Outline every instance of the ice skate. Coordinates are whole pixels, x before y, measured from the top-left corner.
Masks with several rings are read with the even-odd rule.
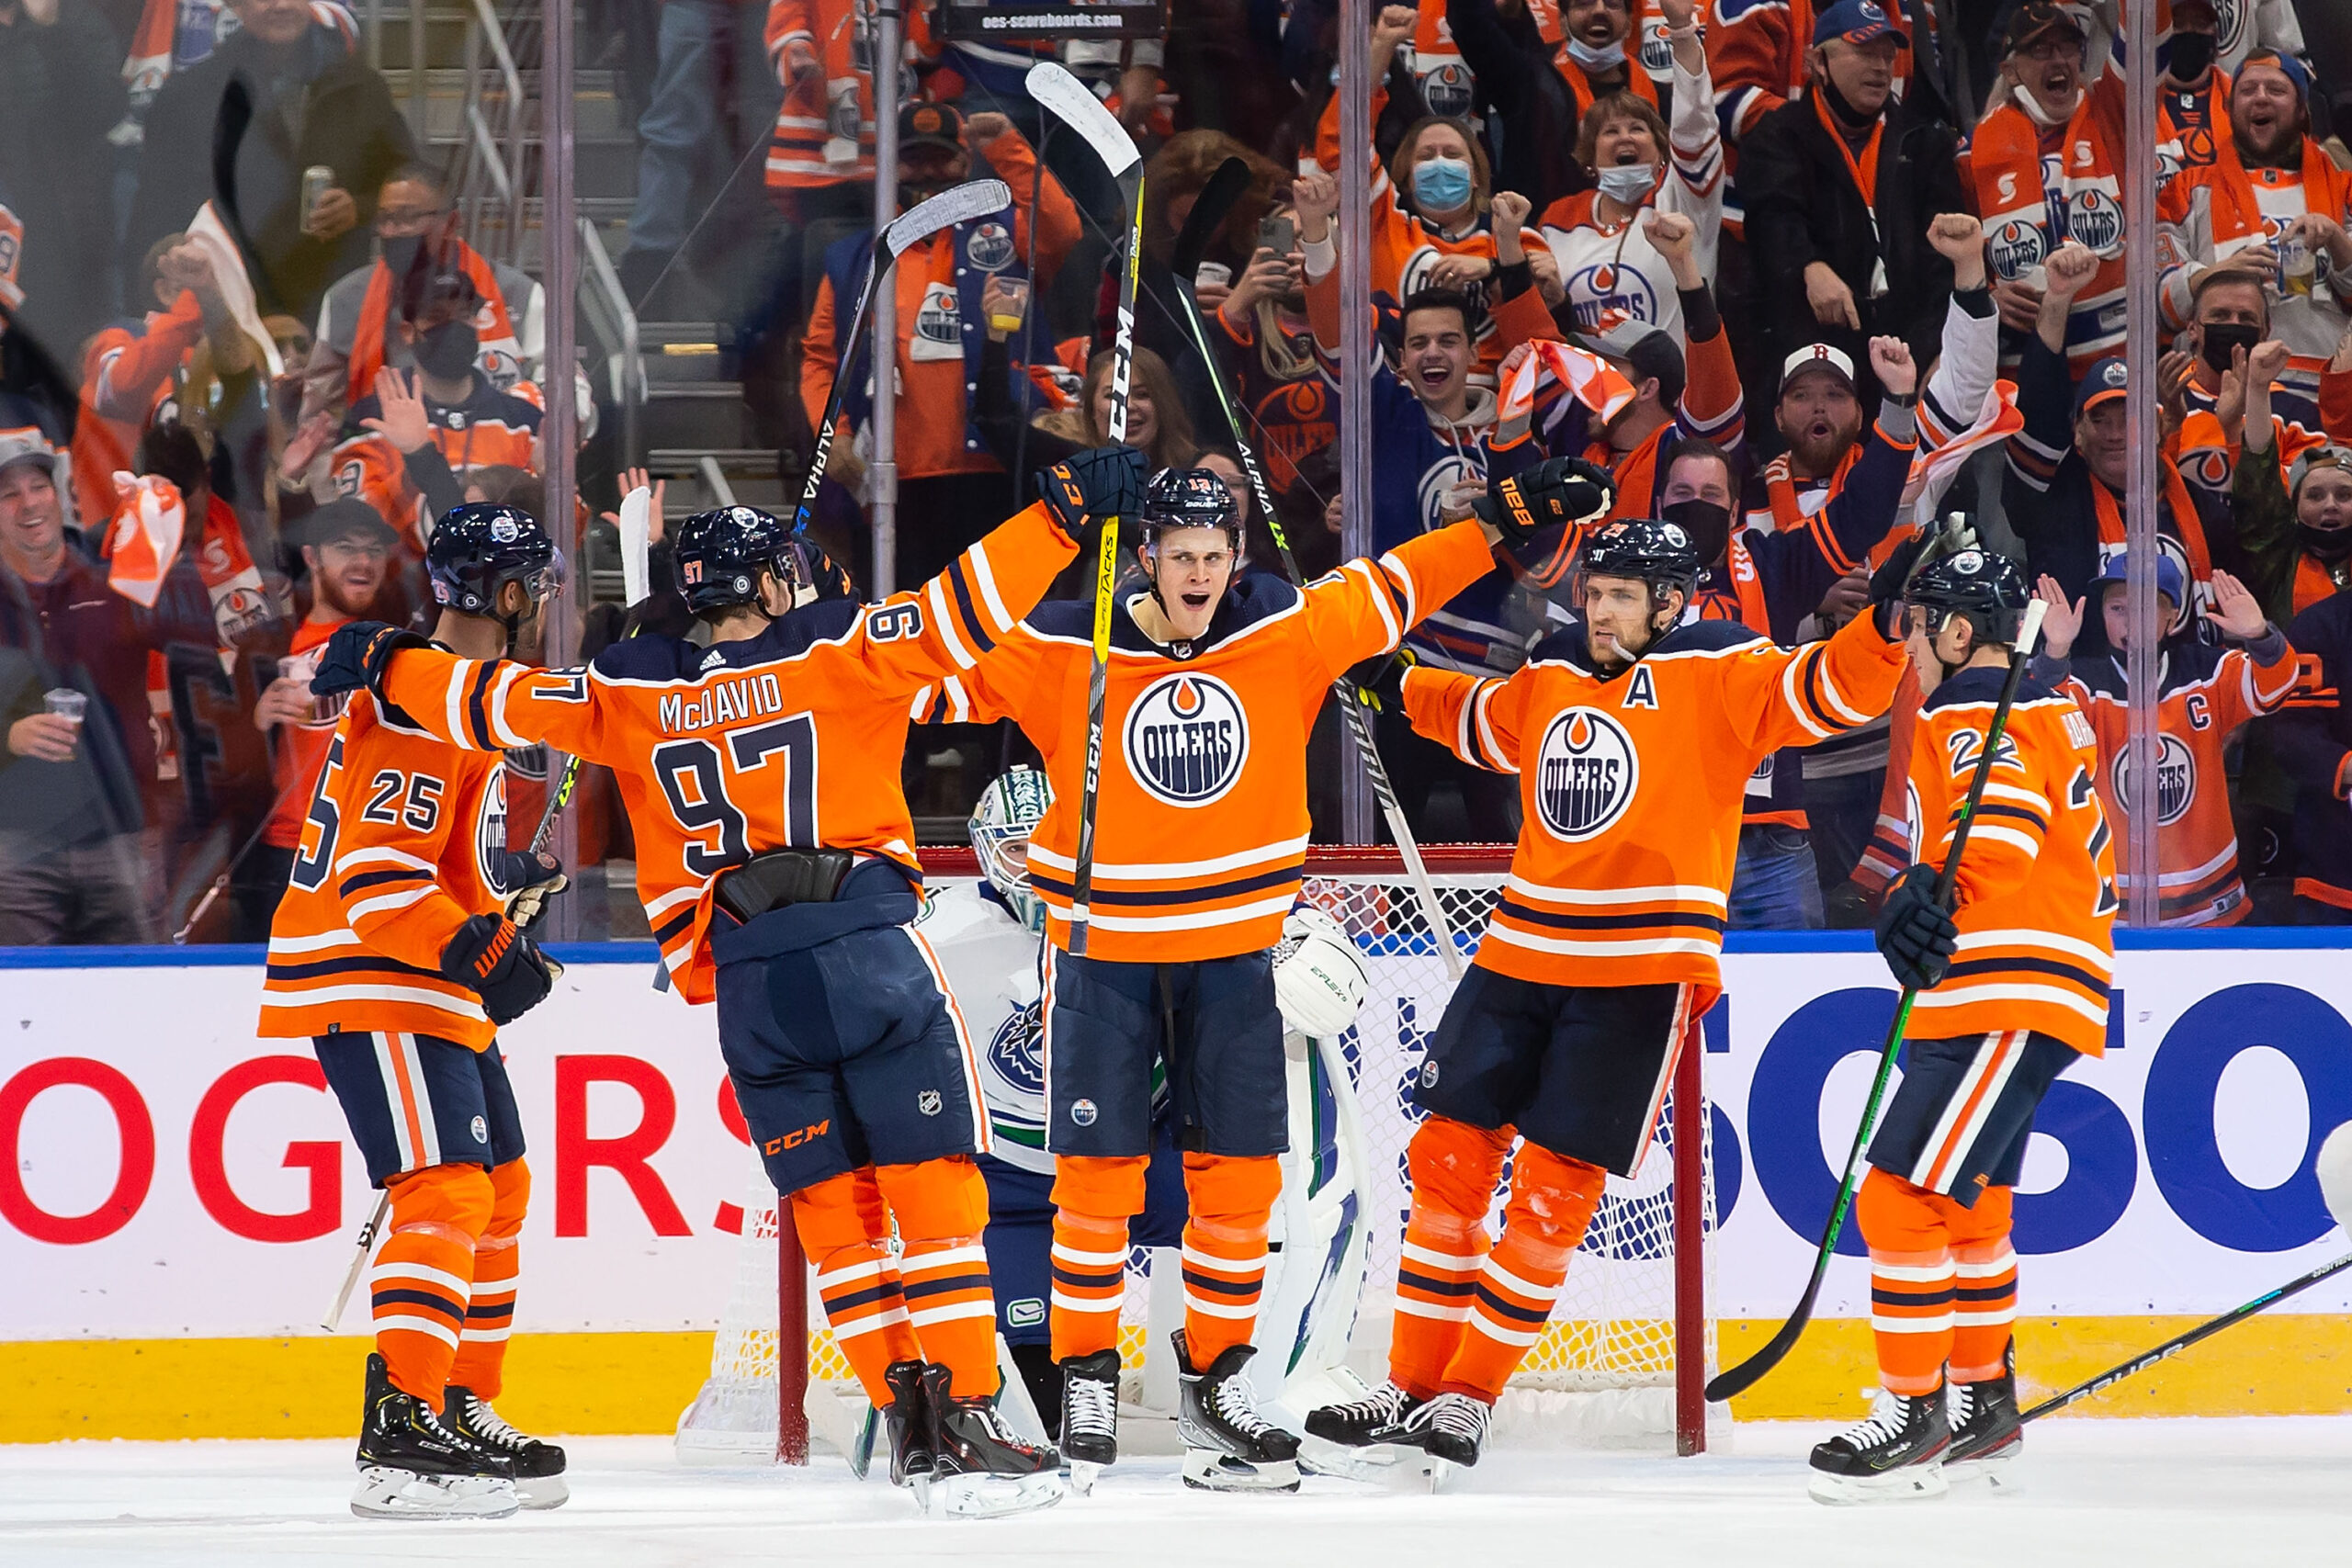
[[[922,1383],[922,1362],[904,1359],[886,1368],[885,1379],[892,1393],[892,1404],[881,1414],[889,1441],[889,1480],[894,1486],[908,1486],[913,1490],[919,1509],[928,1507],[928,1494],[936,1469],[933,1436]]]
[[[1418,1405],[1407,1418],[1408,1436],[1400,1440],[1415,1443],[1427,1455],[1426,1475],[1431,1492],[1442,1489],[1456,1469],[1467,1469],[1477,1464],[1491,1418],[1491,1406],[1461,1393],[1445,1393]]]
[[[362,1432],[355,1459],[361,1476],[349,1506],[361,1517],[504,1517],[522,1506],[509,1457],[443,1424],[428,1404],[391,1386],[383,1356],[371,1352],[368,1361]]]
[[[1943,1472],[1952,1483],[1979,1481],[2001,1487],[2003,1472],[2022,1450],[2021,1415],[2017,1402],[2013,1345],[2005,1354],[2004,1371],[1999,1376],[1972,1382],[1951,1382],[1948,1416],[1951,1438],[1943,1461]]]
[[[499,1416],[490,1402],[459,1384],[446,1390],[442,1425],[480,1445],[506,1456],[513,1466],[515,1488],[523,1508],[536,1510],[552,1509],[568,1500],[565,1450],[518,1431]]]
[[[1388,1382],[1356,1399],[1318,1407],[1307,1413],[1299,1458],[1300,1466],[1310,1473],[1330,1473],[1374,1483],[1386,1481],[1396,1470],[1400,1450],[1418,1447],[1418,1436],[1406,1429],[1406,1419],[1424,1403]]]
[[[1228,1347],[1206,1369],[1194,1369],[1183,1331],[1173,1334],[1182,1393],[1179,1432],[1186,1447],[1182,1475],[1187,1486],[1207,1490],[1296,1492],[1300,1483],[1297,1437],[1268,1422],[1258,1413],[1246,1369],[1255,1348],[1245,1345]]]
[[[1949,1484],[1940,1465],[1951,1440],[1942,1388],[1916,1397],[1882,1391],[1869,1418],[1812,1450],[1810,1493],[1815,1500],[1833,1505],[1922,1498],[1944,1495]]]
[[[953,1396],[949,1369],[938,1363],[925,1363],[922,1372],[922,1389],[933,1454],[933,1478],[929,1491],[928,1510],[952,1517],[986,1517],[1025,1512],[1052,1506],[1067,1494],[1057,1472],[1061,1460],[1054,1448],[1025,1443],[1007,1430],[989,1396]]]
[[[1119,1356],[1113,1348],[1063,1361],[1060,1453],[1069,1471],[1071,1486],[1081,1495],[1089,1494],[1101,1470],[1116,1461]]]

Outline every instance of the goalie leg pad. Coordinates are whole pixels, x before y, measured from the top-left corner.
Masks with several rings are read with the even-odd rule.
[[[1182,1257],[1186,1341],[1197,1364],[1209,1364],[1233,1346],[1251,1344],[1266,1268],[1272,1210],[1281,1190],[1281,1166],[1277,1156],[1242,1157],[1187,1152],[1182,1158],[1191,1216],[1184,1229]]]
[[[513,1317],[519,1273],[519,1236],[528,1205],[531,1179],[527,1162],[518,1157],[493,1168],[489,1173],[493,1206],[484,1232],[475,1242],[471,1290],[458,1353],[447,1380],[489,1401],[503,1392],[503,1363]]]
[[[1419,1401],[1434,1395],[1459,1346],[1475,1282],[1492,1243],[1484,1224],[1512,1137],[1510,1128],[1483,1129],[1434,1113],[1424,1120],[1408,1146],[1412,1205],[1400,1258],[1390,1363],[1390,1380]]]
[[[1063,1155],[1057,1157],[1050,1319],[1052,1352],[1057,1361],[1115,1348],[1129,1248],[1128,1218],[1144,1209],[1148,1156],[1099,1157]]]
[[[491,1220],[493,1205],[492,1181],[479,1165],[435,1165],[398,1179],[391,1184],[391,1227],[371,1270],[370,1288],[378,1349],[384,1355],[391,1385],[439,1409],[456,1356],[471,1290],[475,1247]]]
[[[904,1250],[899,1262],[908,1319],[922,1348],[922,1359],[949,1368],[953,1395],[983,1398],[997,1392],[999,1381],[995,1347],[995,1307],[987,1255],[979,1241],[989,1215],[987,1185],[972,1157],[961,1156],[878,1168],[876,1176],[898,1223]]]
[[[889,1251],[888,1218],[874,1170],[869,1166],[801,1190],[791,1197],[794,1224],[806,1255],[816,1270],[818,1293],[838,1344],[871,1404],[886,1408],[894,1397],[886,1379],[888,1368],[898,1361],[920,1361],[922,1354],[909,1316],[899,1264]]]
[[[1501,1238],[1487,1256],[1475,1281],[1461,1343],[1442,1379],[1440,1393],[1463,1393],[1490,1407],[1529,1350],[1543,1335],[1573,1257],[1601,1196],[1607,1175],[1600,1168],[1523,1141],[1518,1152]]]

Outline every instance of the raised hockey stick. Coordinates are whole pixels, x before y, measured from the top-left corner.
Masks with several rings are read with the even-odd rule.
[[[842,336],[833,381],[820,422],[814,433],[815,446],[793,521],[795,533],[805,529],[829,463],[834,434],[866,327],[875,291],[906,249],[941,231],[1012,206],[1010,187],[1001,180],[988,178],[969,181],[942,192],[901,214],[885,229],[876,245],[845,334]]]
[[[2347,1269],[2352,1269],[2352,1254],[2346,1254],[2321,1266],[2245,1303],[2177,1336],[2021,1413],[2020,1425],[2063,1410],[2153,1366],[2184,1349]]]
[[[1127,251],[1119,290],[1111,387],[1109,442],[1123,445],[1126,436],[1136,302],[1141,256],[1143,175],[1141,153],[1114,116],[1070,73],[1053,62],[1041,62],[1030,69],[1024,83],[1035,100],[1088,141],[1115,179],[1128,212]],[[1088,738],[1069,924],[1069,953],[1085,957],[1090,929],[1094,844],[1106,705],[1109,646],[1120,518],[1114,515],[1096,520],[1100,532],[1089,689]]]
[[[387,1216],[390,1200],[389,1189],[381,1191],[370,1217],[363,1224],[356,1239],[354,1257],[334,1298],[332,1306],[322,1321],[322,1327],[332,1334],[337,1329],[350,1297],[363,1270],[368,1262],[375,1240]]]
[[[1877,1071],[1844,1168],[1844,1174],[1806,1287],[1796,1308],[1771,1339],[1752,1357],[1712,1379],[1704,1391],[1707,1401],[1721,1403],[1747,1390],[1772,1370],[1794,1346],[1809,1321],[1855,1192],[1860,1173],[1917,992],[1906,987],[1902,994],[1880,1056]],[[1999,699],[1988,724],[1985,741],[1973,771],[1952,842],[1935,883],[1934,897],[1939,908],[1948,906],[1967,841],[2046,610],[2038,598],[2027,606]]]
[[[1252,177],[1244,160],[1230,156],[1216,170],[1197,198],[1171,253],[1176,291],[1183,302],[1180,310],[1208,375],[1212,392],[1224,412],[1235,448],[1289,580],[1304,591],[1306,582],[1288,543],[1261,465],[1248,437],[1244,412],[1227,382],[1190,285],[1209,238],[1219,228]],[[1464,973],[1453,933],[1382,760],[1355,691],[1344,678],[1334,682],[1333,691],[1374,795],[1382,809],[1451,979],[1459,982]]]

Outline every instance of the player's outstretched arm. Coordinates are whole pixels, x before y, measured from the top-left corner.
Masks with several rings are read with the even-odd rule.
[[[1889,711],[1906,660],[1905,645],[1884,631],[1901,590],[1900,572],[1883,570],[1872,581],[1873,605],[1827,638],[1793,650],[1760,643],[1742,651],[1728,666],[1724,689],[1724,716],[1732,731],[1756,759],[1782,747],[1810,745],[1868,722]]]
[[[610,694],[602,701],[586,668],[544,671],[516,661],[464,660],[415,634],[374,622],[350,622],[336,629],[325,646],[311,688],[315,695],[334,695],[365,687],[401,722],[460,750],[492,752],[543,741],[590,760],[609,761]]]
[[[1415,731],[1446,747],[1470,764],[1497,773],[1516,773],[1520,770],[1519,749],[1527,680],[1525,670],[1508,678],[1485,678],[1417,665],[1398,669],[1391,678],[1395,696]]]

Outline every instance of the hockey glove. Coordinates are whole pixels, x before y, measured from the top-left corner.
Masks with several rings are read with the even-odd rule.
[[[1040,498],[1055,514],[1067,536],[1076,540],[1085,532],[1090,519],[1138,516],[1143,504],[1148,459],[1139,448],[1116,444],[1079,452],[1039,475]]]
[[[430,647],[428,638],[377,621],[352,621],[335,629],[324,646],[310,689],[315,695],[334,696],[364,687],[380,697],[380,683],[391,656],[402,649]]]
[[[526,928],[536,921],[547,903],[569,886],[560,861],[547,852],[509,853],[503,882],[509,891],[504,907],[507,918],[519,928]]]
[[[1369,985],[1361,958],[1343,930],[1329,914],[1310,905],[1302,905],[1285,917],[1283,943],[1277,948],[1272,975],[1278,1005],[1286,1030],[1313,1038],[1336,1037],[1354,1022]]]
[[[1360,705],[1373,712],[1403,715],[1402,684],[1406,671],[1417,663],[1414,654],[1402,647],[1389,653],[1376,655],[1351,668],[1344,677]]]
[[[476,991],[492,1024],[504,1026],[547,998],[560,969],[544,957],[514,922],[499,915],[483,914],[473,917],[458,929],[442,952],[441,971],[445,978]]]
[[[1890,642],[1903,640],[1908,634],[1903,602],[1905,592],[1932,547],[1940,555],[1950,544],[1950,538],[1932,530],[1921,529],[1894,547],[1884,563],[1871,574],[1867,592],[1881,632]]]
[[[1549,528],[1562,527],[1572,542],[1580,530],[1606,517],[1615,502],[1616,488],[1608,471],[1579,457],[1555,457],[1499,480],[1472,506],[1475,514],[1499,531],[1506,545],[1518,552]]]
[[[1875,943],[1899,984],[1910,990],[1929,990],[1942,979],[1957,946],[1957,929],[1951,916],[1935,898],[1936,869],[1924,864],[1915,864],[1888,890],[1875,931]]]

